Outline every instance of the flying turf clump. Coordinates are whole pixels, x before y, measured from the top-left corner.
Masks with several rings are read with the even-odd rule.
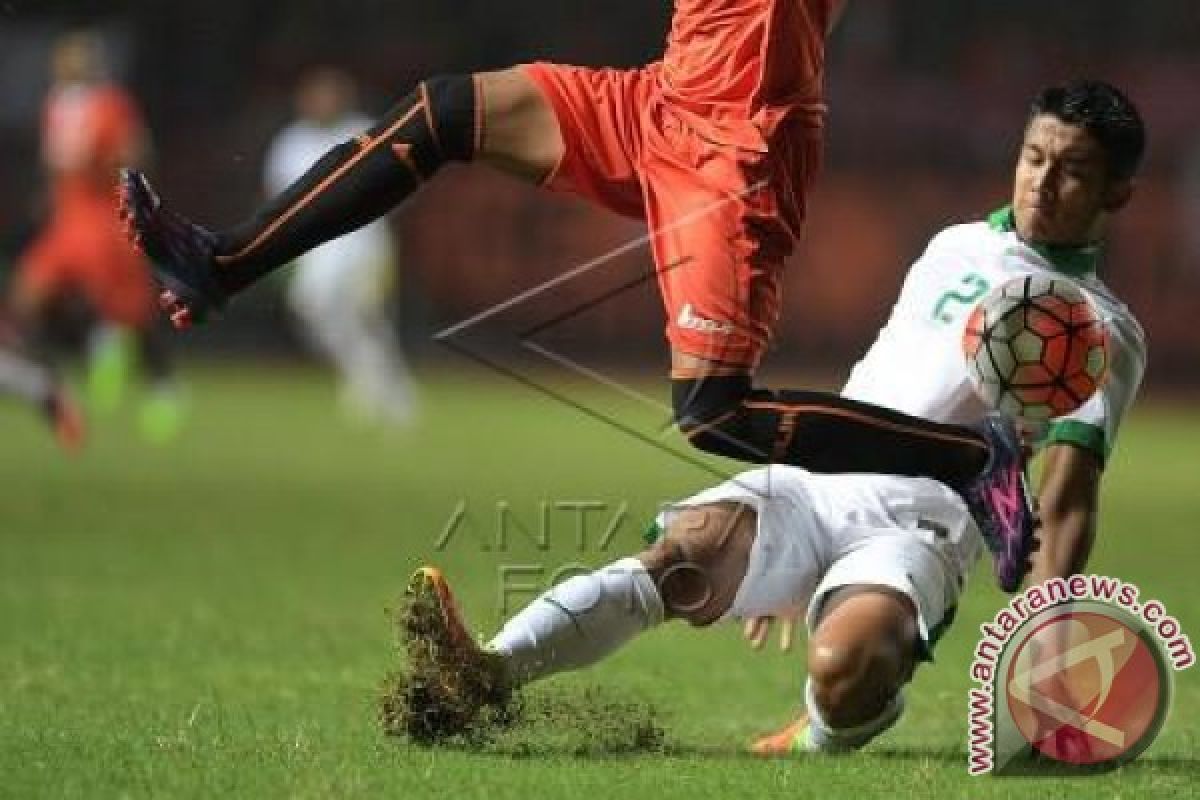
[[[501,656],[479,648],[460,625],[446,625],[445,609],[449,597],[439,597],[429,583],[413,582],[393,617],[404,666],[385,678],[379,701],[379,719],[384,732],[424,746],[454,744],[520,757],[542,754],[611,755],[665,751],[665,735],[653,706],[596,688],[537,689],[531,693],[516,693],[506,679]]]
[[[380,721],[386,735],[406,736],[419,744],[433,745],[458,737],[468,742],[484,741],[493,732],[511,724],[518,706],[513,693],[504,681],[498,660],[479,660],[473,643],[458,641],[451,630],[438,623],[439,606],[429,595],[407,594],[394,615],[398,644],[405,658],[405,666],[387,677],[382,688],[379,706]]]
[[[517,758],[553,757],[566,755],[576,757],[605,757],[669,752],[665,731],[658,721],[659,715],[654,705],[622,695],[610,688],[565,686],[561,687],[539,687],[526,691],[520,710],[519,724],[499,732],[486,745],[487,751]]]

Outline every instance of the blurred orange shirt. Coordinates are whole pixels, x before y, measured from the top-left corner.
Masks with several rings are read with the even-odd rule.
[[[141,118],[130,96],[113,85],[90,86],[60,86],[51,91],[44,108],[42,135],[43,160],[50,176],[53,210],[46,226],[22,256],[18,274],[22,290],[34,297],[45,297],[67,292],[82,292],[103,319],[138,328],[153,320],[153,292],[147,266],[126,241],[118,221],[115,187],[116,169],[135,155],[143,134]]]
[[[134,154],[142,134],[142,119],[132,99],[122,88],[109,84],[65,86],[53,89],[47,99],[43,115],[42,144],[43,158],[52,178],[54,204],[59,212],[80,204],[113,203],[115,174],[120,164]]]
[[[785,119],[792,118],[818,130],[822,125],[825,110],[823,84],[826,36],[845,0],[677,0],[660,74],[661,94],[699,135],[716,142],[765,152],[767,143]]]

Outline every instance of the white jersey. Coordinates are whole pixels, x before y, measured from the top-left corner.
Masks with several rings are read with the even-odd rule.
[[[370,126],[371,121],[361,114],[348,114],[332,125],[324,126],[305,120],[296,121],[282,130],[269,147],[265,162],[265,187],[272,196],[277,195],[302,175],[328,150],[359,135]],[[393,252],[390,234],[385,222],[379,220],[357,231],[324,244],[298,259],[301,269],[329,273],[322,281],[332,281],[334,272],[341,268],[351,269],[355,265],[365,263],[381,263],[390,268]]]
[[[1051,423],[1044,432],[1042,444],[1063,440],[1087,448],[1105,459],[1113,447],[1121,420],[1132,403],[1141,382],[1147,359],[1145,336],[1133,313],[1095,276],[1095,249],[1072,249],[1064,256],[1049,255],[1022,242],[1012,229],[1010,212],[1002,209],[987,221],[948,227],[933,238],[924,253],[911,268],[888,321],[867,353],[854,367],[842,393],[847,397],[945,423],[976,422],[988,409],[971,387],[960,344],[966,321],[976,302],[994,287],[1028,274],[1046,273],[1073,281],[1092,301],[1108,328],[1111,346],[1109,376],[1099,391],[1078,410]]]

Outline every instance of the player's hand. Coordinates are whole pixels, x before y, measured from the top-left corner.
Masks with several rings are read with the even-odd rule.
[[[762,649],[768,639],[771,629],[776,621],[779,623],[779,646],[781,651],[786,652],[790,651],[793,645],[795,629],[799,616],[799,612],[786,612],[778,615],[754,617],[746,620],[743,631],[744,638],[748,641],[751,647],[756,650]]]

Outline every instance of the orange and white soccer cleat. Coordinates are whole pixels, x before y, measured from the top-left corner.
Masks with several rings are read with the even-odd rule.
[[[750,748],[752,753],[759,756],[771,757],[789,756],[808,751],[809,718],[807,713],[802,713],[798,718],[773,734],[766,735],[754,741]]]
[[[512,693],[503,657],[480,646],[471,635],[448,583],[439,569],[427,566],[417,570],[409,581],[406,591],[406,608],[398,619],[401,636],[408,656],[407,673],[399,687],[398,700],[385,709],[385,724],[389,730],[402,730],[412,739],[427,744],[470,733],[482,725],[493,724],[504,719]],[[494,717],[483,723],[484,711],[490,709]]]

